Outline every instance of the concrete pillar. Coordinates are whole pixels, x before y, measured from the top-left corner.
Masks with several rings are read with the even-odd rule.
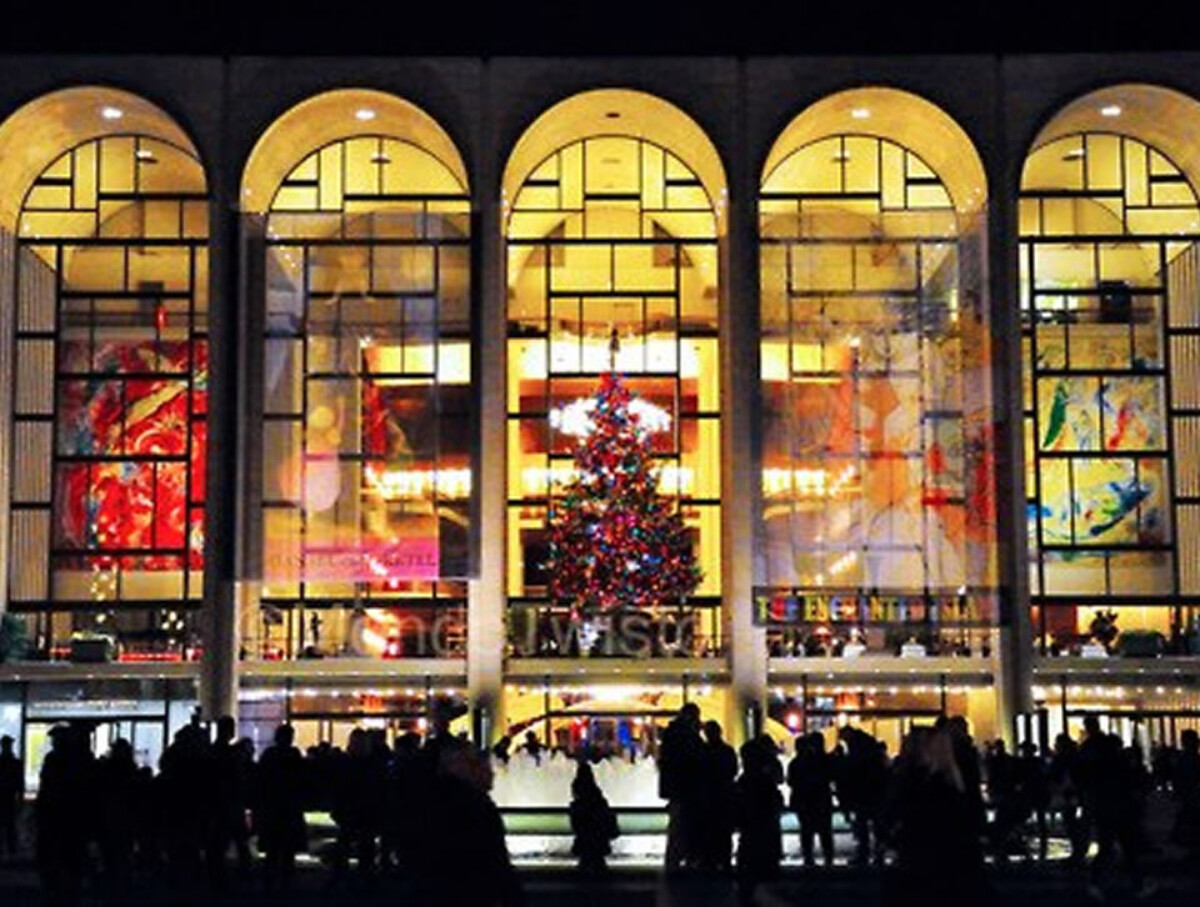
[[[493,152],[494,136],[489,119],[484,116],[480,144],[482,148],[471,189],[474,213],[472,224],[473,376],[478,395],[479,441],[474,480],[478,496],[478,576],[469,582],[468,599],[467,685],[470,705],[487,710],[493,738],[505,730],[503,711],[503,668],[506,637],[505,604],[506,454],[506,293],[504,271],[503,219],[499,196],[501,162]],[[488,74],[485,68],[482,110],[489,110]]]
[[[722,248],[721,338],[722,378],[722,435],[723,597],[729,645],[731,688],[729,699],[728,735],[735,743],[744,738],[749,710],[766,710],[767,666],[765,630],[754,625],[752,605],[755,541],[759,520],[760,431],[759,416],[759,265],[757,251],[757,178],[746,145],[746,82],[744,61],[739,71],[740,121],[730,161],[727,226]]]
[[[247,393],[242,367],[248,354],[261,360],[261,331],[251,334],[246,320],[255,300],[246,298],[248,256],[244,250],[237,208],[237,168],[228,160],[210,171],[209,326],[208,432],[204,599],[202,623],[204,647],[200,678],[200,707],[206,721],[227,713],[236,717],[238,694],[238,601],[235,583],[239,530],[246,509],[239,482],[239,465],[247,462],[242,446],[247,437],[260,434],[243,410]],[[258,252],[257,273],[262,273],[261,245],[253,246]],[[225,88],[226,114],[228,118],[228,92]]]
[[[1001,622],[996,657],[997,724],[1005,741],[1013,743],[1016,715],[1032,709],[1032,638],[1025,508],[1024,461],[1018,262],[1018,237],[1015,190],[1023,161],[1002,161],[991,166],[986,253],[992,326],[993,399],[995,440],[997,536],[1001,603]],[[1005,148],[1005,120],[1002,103],[996,103],[996,148]]]

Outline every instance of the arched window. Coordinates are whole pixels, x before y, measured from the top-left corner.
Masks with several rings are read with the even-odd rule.
[[[1200,367],[1200,212],[1194,182],[1175,155],[1185,144],[1165,133],[1160,109],[1148,124],[1146,102],[1175,98],[1170,124],[1196,117],[1196,104],[1159,89],[1126,86],[1122,102],[1101,93],[1075,103],[1047,126],[1025,161],[1020,194],[1020,258],[1026,482],[1033,604],[1043,651],[1056,655],[1126,651],[1140,644],[1158,652],[1162,646],[1182,646],[1200,594],[1200,397],[1196,390]]]
[[[995,516],[993,510],[989,332],[977,216],[984,202],[983,172],[969,140],[942,112],[918,98],[888,89],[862,89],[822,100],[791,123],[768,157],[760,192],[763,433],[761,591],[755,604],[773,656],[911,652],[981,655],[991,643],[986,629],[995,622]]]
[[[702,131],[674,107],[638,92],[607,90],[581,94],[549,110],[528,130],[515,149],[505,177],[508,309],[508,466],[507,585],[512,651],[515,655],[640,654],[707,655],[721,652],[720,369],[717,315],[720,280],[717,242],[724,191],[721,166]],[[634,643],[611,621],[596,615],[579,618],[562,603],[550,602],[544,564],[548,554],[547,508],[574,470],[573,453],[579,437],[560,416],[578,401],[594,396],[601,374],[615,367],[635,394],[664,417],[650,439],[661,490],[684,517],[704,578],[694,596],[638,614],[645,636]],[[620,344],[614,358],[609,344],[614,332]]]
[[[247,207],[265,210],[261,523],[263,581],[258,609],[243,616],[243,634],[254,657],[369,656],[463,656],[471,499],[470,203],[465,173],[457,152],[427,115],[402,100],[375,92],[345,91],[319,96],[288,112],[261,140],[248,166],[243,191]]]
[[[194,149],[165,116],[140,99],[100,89],[76,89],[60,94],[90,137],[55,151],[39,148],[49,159],[29,185],[17,214],[16,304],[11,314],[14,343],[9,590],[9,609],[29,614],[30,641],[40,657],[94,660],[191,659],[199,653],[195,611],[202,599],[206,441],[208,202],[205,173]],[[34,149],[40,125],[34,106],[17,114]],[[138,131],[138,121],[156,123],[156,128]]]

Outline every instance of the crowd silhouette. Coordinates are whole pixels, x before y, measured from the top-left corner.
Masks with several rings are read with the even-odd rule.
[[[260,879],[265,891],[286,892],[294,885],[297,855],[310,849],[307,813],[328,812],[338,829],[329,859],[332,885],[347,879],[351,864],[362,881],[389,869],[403,874],[412,902],[425,905],[513,905],[521,902],[519,885],[508,855],[501,816],[488,794],[492,781],[490,760],[441,724],[423,740],[416,733],[403,735],[389,748],[382,732],[353,730],[345,751],[324,743],[303,754],[294,744],[294,728],[284,723],[256,762],[250,740],[237,740],[232,718],[218,720],[213,738],[197,718],[178,732],[161,757],[159,774],[135,764],[130,743],[118,739],[104,757],[93,758],[86,727],[66,725],[53,728],[34,806],[36,867],[47,904],[78,904],[85,880],[92,879],[101,891],[117,895],[129,893],[135,880],[157,879],[174,889],[222,891],[238,880],[247,885],[256,869],[255,849],[261,854]]]
[[[813,867],[818,843],[825,867],[834,865],[834,813],[840,811],[854,839],[851,865],[889,866],[887,892],[896,903],[986,896],[985,857],[1002,864],[1019,854],[1026,859],[1047,859],[1052,833],[1070,842],[1068,864],[1082,865],[1093,842],[1097,849],[1085,876],[1089,894],[1102,899],[1119,865],[1131,891],[1143,896],[1153,890],[1145,875],[1147,809],[1152,798],[1159,813],[1172,816],[1169,837],[1175,846],[1192,857],[1200,856],[1200,741],[1195,730],[1184,730],[1180,747],[1157,746],[1148,761],[1139,747],[1103,731],[1096,716],[1087,716],[1081,742],[1062,733],[1049,753],[1028,742],[1011,755],[1000,740],[979,749],[961,715],[941,717],[931,726],[912,727],[893,759],[882,742],[854,726],[840,727],[831,753],[821,732],[798,735],[785,772],[781,768],[781,749],[765,734],[742,745],[740,775],[712,721],[701,731],[698,709],[686,705],[663,733],[659,758],[660,796],[668,802],[667,871],[720,870],[728,866],[728,841],[737,830],[736,876],[748,903],[759,885],[779,875],[783,852],[781,786],[787,786],[786,808],[796,816],[802,864]]]
[[[790,755],[766,734],[749,740],[735,753],[715,721],[702,723],[698,707],[688,703],[662,732],[658,744],[659,795],[667,802],[667,873],[731,873],[748,904],[759,886],[779,876],[784,850],[783,813],[795,814],[803,865],[834,864],[834,818],[839,812],[853,837],[851,864],[888,866],[886,890],[899,903],[915,898],[981,898],[986,891],[985,860],[1046,859],[1051,836],[1068,841],[1070,864],[1083,865],[1093,843],[1096,853],[1082,876],[1097,897],[1120,876],[1133,892],[1147,892],[1147,804],[1170,805],[1172,842],[1191,856],[1200,855],[1200,743],[1194,730],[1183,731],[1180,747],[1158,746],[1148,755],[1103,731],[1095,716],[1087,717],[1081,741],[1060,734],[1049,753],[1026,743],[1013,755],[998,740],[979,749],[960,716],[911,729],[893,758],[883,743],[851,725],[840,728],[832,751],[820,731],[798,735]],[[323,811],[332,817],[337,833],[325,855],[330,886],[375,879],[386,872],[403,879],[415,904],[521,904],[521,889],[508,852],[501,815],[491,798],[492,762],[510,759],[511,741],[488,755],[449,731],[448,721],[435,717],[428,735],[402,734],[389,746],[382,731],[354,729],[343,751],[325,742],[301,754],[290,725],[281,725],[259,759],[228,716],[209,729],[197,718],[178,732],[161,757],[158,773],[136,763],[130,743],[118,739],[104,757],[93,757],[87,726],[62,725],[52,729],[35,802],[35,862],[48,904],[77,904],[86,883],[118,895],[147,879],[218,892],[238,883],[286,893],[295,883],[297,855],[310,849],[309,814]],[[579,867],[590,876],[603,873],[621,829],[587,759],[580,759],[567,808]],[[23,804],[22,769],[9,737],[0,739],[0,853],[8,859],[18,851],[17,820]],[[543,749],[533,734],[518,747],[524,758],[541,761]]]

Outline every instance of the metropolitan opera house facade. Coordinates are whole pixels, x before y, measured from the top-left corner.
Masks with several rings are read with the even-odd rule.
[[[277,723],[292,721],[300,744],[343,741],[354,726],[423,731],[439,715],[482,743],[529,731],[564,749],[643,742],[688,700],[738,739],[858,725],[894,745],[910,725],[962,713],[978,739],[1049,741],[1093,712],[1129,740],[1174,741],[1200,714],[1200,56],[1047,56],[544,58],[5,57],[0,68],[0,731],[17,739],[32,781],[55,722],[89,721],[98,751],[123,735],[147,764],[193,715],[237,714],[242,732],[264,746]],[[700,580],[693,593],[635,609],[583,610],[550,595],[548,521],[590,424],[579,416],[611,369],[640,401],[660,490],[683,521]]]

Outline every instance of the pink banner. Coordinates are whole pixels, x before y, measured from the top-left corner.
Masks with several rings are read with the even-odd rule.
[[[436,580],[439,576],[439,546],[437,537],[409,537],[390,542],[370,542],[355,546],[308,546],[304,548],[302,564],[288,559],[273,559],[266,564],[265,579],[278,581],[371,582],[387,582],[393,580]]]

